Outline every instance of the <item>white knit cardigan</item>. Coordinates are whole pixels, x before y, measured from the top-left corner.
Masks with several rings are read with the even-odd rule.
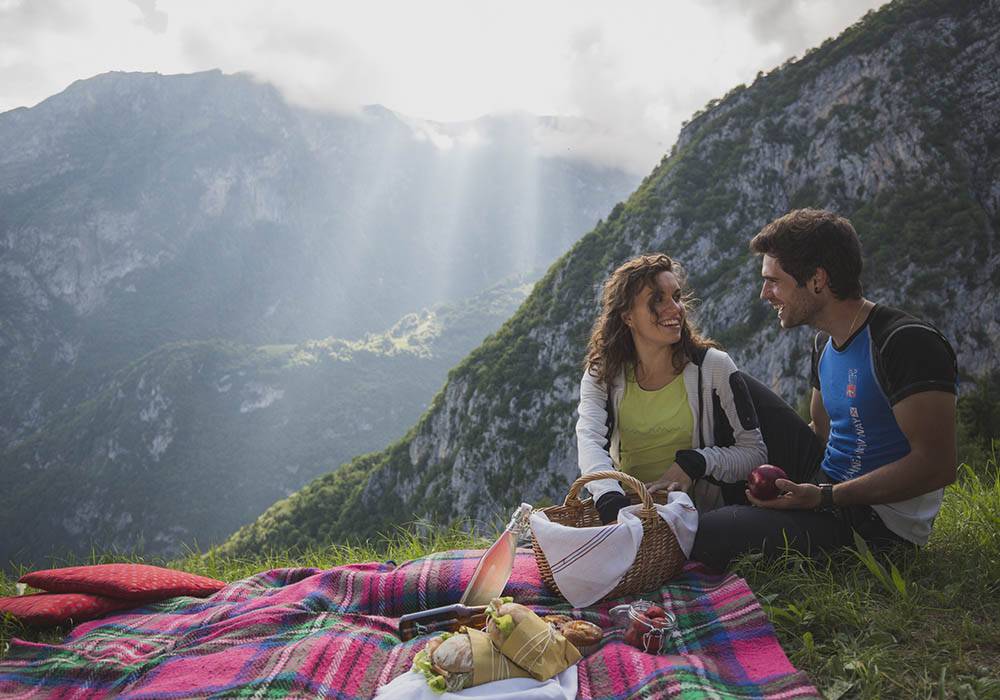
[[[729,377],[738,370],[729,355],[721,350],[709,348],[702,362],[702,401],[698,396],[698,365],[690,361],[683,370],[683,377],[694,424],[692,447],[704,457],[706,464],[705,476],[724,482],[737,482],[745,479],[753,469],[767,460],[767,450],[759,428],[745,429],[737,413]],[[618,468],[620,461],[620,430],[617,418],[625,386],[624,369],[611,386],[611,404],[615,419],[609,442],[607,432],[607,418],[608,392],[605,386],[588,371],[584,371],[580,390],[579,417],[576,427],[579,467],[582,474]],[[712,394],[717,394],[733,432],[735,444],[728,447],[714,446],[715,427]],[[696,485],[695,500],[702,512],[722,505],[719,488],[701,478]],[[587,487],[595,500],[608,491],[623,492],[617,481],[605,479],[588,483]]]

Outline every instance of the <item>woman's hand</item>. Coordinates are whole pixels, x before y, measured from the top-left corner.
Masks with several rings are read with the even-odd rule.
[[[675,461],[671,466],[658,480],[646,484],[647,491],[651,494],[660,491],[687,491],[693,483],[691,479]]]

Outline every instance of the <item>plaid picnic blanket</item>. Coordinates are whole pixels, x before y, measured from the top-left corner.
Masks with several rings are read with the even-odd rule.
[[[232,584],[207,599],[182,597],[81,624],[62,643],[53,645],[12,640],[10,652],[0,664],[0,696],[7,698],[38,697],[93,698],[111,695],[133,698],[253,697],[257,698],[328,697],[350,700],[373,697],[377,688],[408,669],[424,638],[402,643],[395,633],[400,614],[456,602],[471,576],[481,551],[453,551],[436,554],[399,565],[371,563],[342,566],[327,570],[304,568],[271,570]],[[789,698],[820,697],[805,675],[791,667],[754,595],[742,579],[732,576],[712,576],[691,563],[682,575],[653,595],[678,617],[674,654],[657,656],[642,653],[623,643],[621,628],[609,633],[598,650],[578,664],[579,698],[597,700],[642,697]],[[543,586],[530,550],[519,550],[515,570],[505,593],[539,612],[567,612],[568,605]],[[613,626],[607,611],[615,603],[604,603],[582,611],[582,617],[606,628]]]

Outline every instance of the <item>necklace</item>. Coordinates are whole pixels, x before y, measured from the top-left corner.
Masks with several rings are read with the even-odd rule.
[[[854,331],[855,325],[859,317],[861,312],[867,305],[867,300],[862,299],[862,302],[853,319],[849,330],[846,336],[847,339],[849,339]]]

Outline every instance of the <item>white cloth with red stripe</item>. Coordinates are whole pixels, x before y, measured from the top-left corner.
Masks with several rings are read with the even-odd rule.
[[[642,522],[637,515],[640,505],[632,505],[619,511],[617,522],[601,527],[577,528],[554,523],[541,511],[532,514],[530,521],[534,535],[550,566],[555,581],[564,597],[576,608],[586,607],[598,601],[614,589],[634,562],[643,534]],[[683,492],[670,492],[666,505],[656,505],[657,511],[674,533],[685,557],[690,555],[698,525],[698,513],[689,496]]]

